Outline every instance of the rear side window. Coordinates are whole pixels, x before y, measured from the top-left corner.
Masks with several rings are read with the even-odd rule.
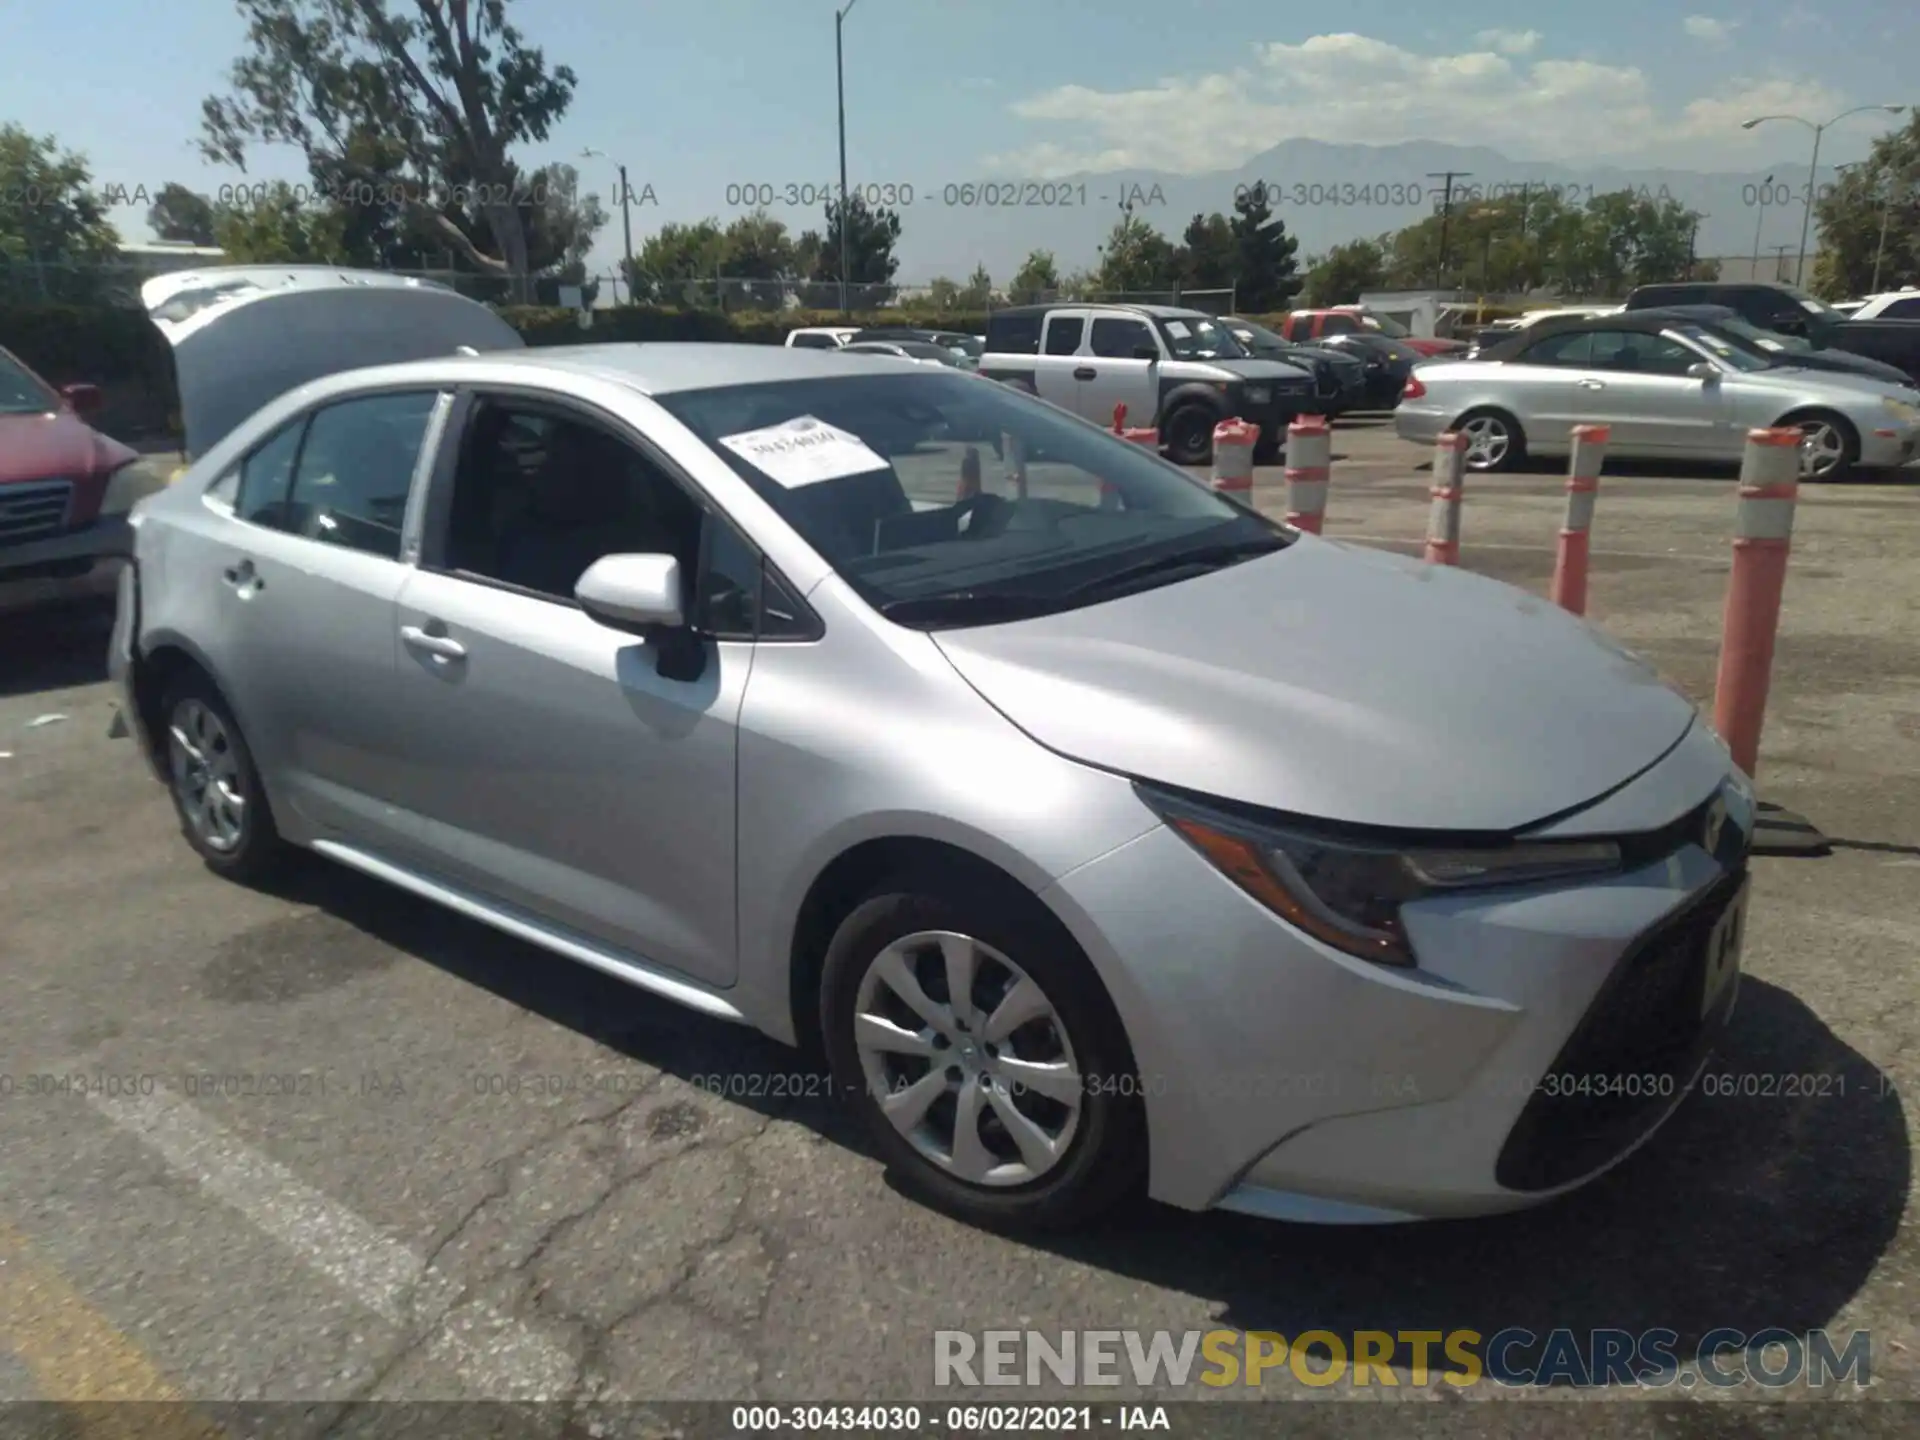
[[[790,343],[797,348],[809,348],[832,349],[840,348],[831,336],[820,334],[799,334],[792,337]]]
[[[1904,319],[1920,318],[1920,296],[1891,302],[1881,313],[1881,318]]]
[[[239,468],[239,489],[234,510],[240,519],[274,528],[287,528],[288,498],[294,465],[305,428],[305,417],[280,429],[244,459]]]
[[[313,414],[300,454],[285,527],[313,539],[393,559],[399,558],[404,516],[411,484],[437,394],[429,391],[365,397],[329,406]]]
[[[994,353],[1035,355],[1039,353],[1042,316],[1036,313],[993,315],[988,320],[986,350]]]
[[[1049,318],[1045,334],[1045,353],[1054,356],[1071,356],[1078,352],[1085,329],[1085,322],[1081,317],[1056,315]]]
[[[1328,313],[1319,319],[1319,333],[1326,335],[1357,333],[1363,328],[1357,318],[1351,315],[1340,313]]]

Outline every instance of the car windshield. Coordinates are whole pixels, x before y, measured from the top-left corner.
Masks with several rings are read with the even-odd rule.
[[[1160,319],[1158,323],[1173,358],[1183,360],[1230,359],[1248,358],[1246,350],[1226,327],[1212,320],[1192,317],[1168,317]]]
[[[7,354],[0,352],[0,414],[39,414],[60,409],[60,403],[56,394]]]
[[[1728,368],[1748,373],[1770,368],[1775,362],[1736,345],[1727,339],[1697,325],[1682,325],[1673,327],[1673,333],[1708,353]]]
[[[916,341],[901,341],[896,342],[900,351],[913,358],[925,360],[934,360],[947,365],[958,366],[961,357],[952,348],[932,343]]]
[[[1738,316],[1728,316],[1713,320],[1715,327],[1776,354],[1784,352],[1799,353],[1809,352],[1812,347],[1806,339],[1767,331]]]
[[[1361,320],[1366,327],[1390,337],[1398,339],[1411,337],[1411,330],[1391,318],[1362,312]]]
[[[1794,287],[1783,287],[1808,314],[1830,322],[1840,322],[1848,319],[1845,315],[1819,300]]]
[[[898,375],[854,375],[672,393],[655,397],[764,498],[869,603],[907,624],[979,624],[1066,609],[1112,597],[1112,587],[1171,581],[1220,561],[1223,547],[1256,552],[1289,544],[1290,531],[1225,499],[1153,454],[1034,397],[966,375],[927,369]],[[1022,450],[1024,466],[1008,464]]]

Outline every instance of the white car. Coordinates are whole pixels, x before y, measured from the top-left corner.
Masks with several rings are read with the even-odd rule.
[[[1876,294],[1857,302],[1848,302],[1853,308],[1835,306],[1846,311],[1850,319],[1863,320],[1920,319],[1920,288],[1908,287],[1901,291]]]
[[[852,326],[832,326],[828,327],[800,327],[789,332],[784,342],[786,347],[793,348],[837,349],[845,346],[859,330]]]

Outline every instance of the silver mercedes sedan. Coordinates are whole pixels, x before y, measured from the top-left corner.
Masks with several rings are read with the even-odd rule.
[[[928,1200],[981,1224],[1071,1225],[1136,1189],[1175,1206],[1320,1222],[1388,1222],[1511,1210],[1561,1194],[1607,1170],[1645,1140],[1685,1097],[1735,1004],[1747,893],[1753,793],[1691,704],[1587,624],[1497,581],[1301,534],[1214,494],[1183,471],[1050,405],[963,373],[793,348],[663,344],[524,349],[492,314],[448,292],[361,276],[173,286],[156,311],[177,350],[194,464],[138,510],[111,652],[123,717],[210,869],[247,883],[304,849],[617,977],[648,996],[758,1029],[820,1057],[887,1163]]]
[[[1396,432],[1407,441],[1429,445],[1447,429],[1467,434],[1467,468],[1485,473],[1511,468],[1531,456],[1564,457],[1574,425],[1599,424],[1610,427],[1609,456],[1621,458],[1739,463],[1748,429],[1781,426],[1802,431],[1802,475],[1809,480],[1840,480],[1856,467],[1898,467],[1920,455],[1920,413],[1911,390],[1861,376],[1793,367],[1789,356],[1774,364],[1730,344],[1700,325],[1627,313],[1553,326],[1524,348],[1502,345],[1499,358],[1424,363],[1411,376],[1395,413]]]

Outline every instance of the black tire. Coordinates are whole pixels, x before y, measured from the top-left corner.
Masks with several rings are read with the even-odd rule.
[[[1254,446],[1253,459],[1257,465],[1271,465],[1280,461],[1284,453],[1286,434],[1286,427],[1277,427],[1270,433],[1264,432]]]
[[[1161,428],[1161,439],[1170,460],[1179,465],[1194,466],[1209,464],[1212,458],[1214,429],[1219,417],[1208,405],[1189,403],[1177,407],[1168,414]]]
[[[255,885],[271,877],[283,867],[292,850],[278,832],[263,785],[237,721],[213,682],[200,671],[189,671],[174,680],[163,694],[160,706],[162,756],[169,774],[169,792],[185,838],[212,872],[240,884]],[[234,787],[242,799],[239,841],[230,848],[219,848],[196,824],[176,768],[172,730],[195,704],[202,707],[216,719],[224,735],[220,749],[231,757]]]
[[[1858,431],[1844,416],[1828,411],[1802,411],[1789,416],[1780,422],[1781,427],[1801,430],[1803,437],[1825,431],[1838,442],[1839,452],[1836,460],[1817,474],[1808,469],[1808,459],[1803,453],[1801,479],[1807,483],[1835,483],[1853,478],[1861,451]]]
[[[1466,466],[1471,473],[1489,474],[1511,471],[1525,462],[1527,450],[1525,433],[1516,418],[1506,411],[1493,407],[1481,407],[1460,416],[1450,428],[1471,435],[1476,421],[1504,430],[1507,442],[1494,458],[1477,462],[1470,449]]]
[[[1145,1116],[1135,1066],[1120,1020],[1094,970],[1062,927],[1029,896],[1009,894],[1004,886],[907,873],[887,883],[847,915],[828,946],[821,982],[821,1034],[837,1091],[859,1114],[889,1170],[902,1186],[930,1205],[971,1223],[994,1229],[1054,1229],[1083,1224],[1142,1187],[1147,1159]],[[1015,962],[1043,989],[1066,1033],[1083,1082],[1079,1123],[1063,1155],[1040,1177],[1024,1184],[994,1187],[960,1180],[920,1154],[883,1113],[864,1072],[853,1034],[861,984],[876,957],[893,942],[924,931],[951,931],[971,936]]]

